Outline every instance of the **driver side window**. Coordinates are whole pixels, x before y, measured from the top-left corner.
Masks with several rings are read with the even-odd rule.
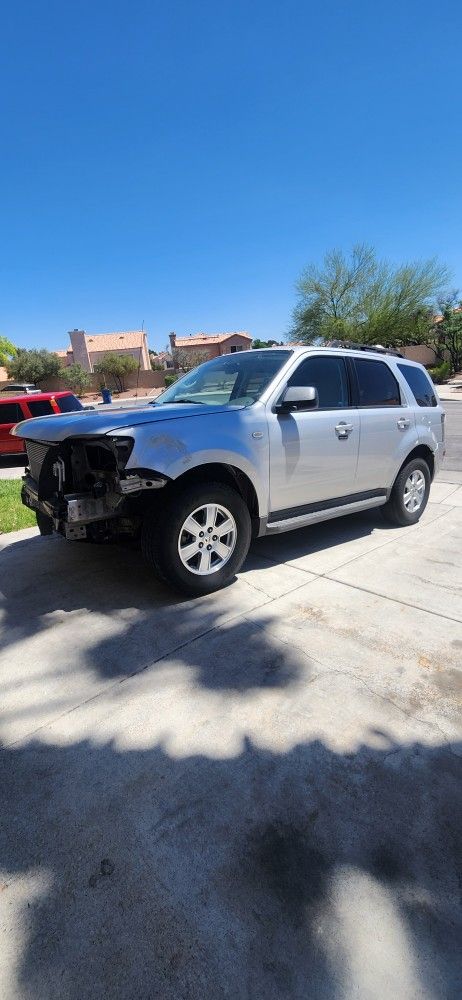
[[[319,409],[341,409],[349,406],[349,397],[348,382],[345,363],[342,357],[328,357],[314,356],[303,361],[289,379],[288,386],[300,386],[305,387],[312,386],[317,389],[319,400]]]

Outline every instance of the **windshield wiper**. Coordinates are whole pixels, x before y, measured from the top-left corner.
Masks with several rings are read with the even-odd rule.
[[[193,399],[181,398],[176,398],[171,400],[166,401],[161,405],[167,405],[170,403],[174,404],[175,403],[179,403],[199,405],[203,405],[201,402]]]

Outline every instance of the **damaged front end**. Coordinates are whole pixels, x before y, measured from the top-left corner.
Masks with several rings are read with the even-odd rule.
[[[118,436],[107,436],[98,438],[69,438],[59,444],[25,439],[28,461],[23,480],[22,503],[36,512],[38,525],[43,535],[57,531],[70,540],[88,539],[101,542],[119,536],[133,537],[138,533],[150,494],[166,485],[168,479],[149,469],[125,469],[134,445],[133,438]]]

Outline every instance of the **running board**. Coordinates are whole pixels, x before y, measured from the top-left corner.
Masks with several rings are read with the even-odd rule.
[[[285,518],[278,521],[272,521],[267,524],[265,533],[266,535],[285,532],[338,517],[359,512],[385,504],[387,500],[387,494],[383,493],[378,496],[352,502],[352,503],[321,509],[289,518]]]

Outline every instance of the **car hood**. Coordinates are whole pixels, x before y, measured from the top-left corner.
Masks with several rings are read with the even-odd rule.
[[[26,439],[49,442],[58,442],[70,437],[97,436],[118,431],[122,432],[137,425],[187,417],[207,416],[211,417],[229,408],[222,406],[213,406],[193,404],[177,404],[173,403],[130,409],[126,408],[108,409],[103,412],[81,411],[38,417],[21,422],[14,427],[11,433],[15,436]]]

